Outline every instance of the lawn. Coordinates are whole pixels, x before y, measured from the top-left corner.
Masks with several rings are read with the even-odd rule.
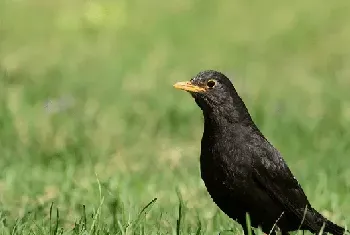
[[[199,149],[203,128],[202,113],[188,94],[175,90],[172,86],[175,82],[189,79],[201,70],[216,69],[228,75],[243,98],[259,128],[281,152],[304,189],[314,207],[337,224],[350,226],[350,72],[350,0],[320,2],[315,0],[305,1],[231,1],[227,0],[209,1],[179,0],[171,2],[161,1],[92,0],[88,1],[0,0],[0,228],[1,234],[201,234],[242,234],[241,227],[224,215],[210,199],[199,174]]]

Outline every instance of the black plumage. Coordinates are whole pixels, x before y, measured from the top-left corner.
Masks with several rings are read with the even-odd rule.
[[[201,143],[201,149],[200,162],[201,176],[212,199],[222,211],[242,225],[245,233],[247,235],[246,216],[248,212],[253,227],[260,227],[264,233],[276,232],[274,228],[278,227],[283,234],[300,229],[318,233],[324,225],[323,231],[338,235],[344,234],[345,230],[325,218],[311,206],[303,190],[283,159],[279,151],[273,147],[260,131],[253,121],[244,103],[236,91],[230,80],[223,74],[214,70],[209,70],[200,73],[189,81],[176,83],[173,87],[190,92],[197,104],[203,110],[204,120],[204,131]]]

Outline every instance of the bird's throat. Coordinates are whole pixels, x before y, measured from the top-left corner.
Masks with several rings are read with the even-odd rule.
[[[222,125],[226,126],[232,124],[239,124],[250,123],[253,121],[248,113],[231,106],[232,107],[228,107],[220,106],[222,107],[217,107],[213,109],[207,109],[203,110],[204,120],[213,125]]]

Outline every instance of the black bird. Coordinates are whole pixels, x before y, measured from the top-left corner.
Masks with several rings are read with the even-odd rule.
[[[236,91],[232,83],[224,74],[211,70],[201,72],[189,81],[175,83],[174,87],[189,92],[203,112],[204,118],[204,131],[201,142],[201,149],[200,162],[201,176],[211,197],[220,209],[231,218],[241,224],[246,235],[249,233],[246,224],[246,214],[249,214],[251,226],[261,228],[265,234],[276,233],[277,226],[283,235],[288,235],[288,231],[303,230],[308,230],[313,233],[326,232],[336,235],[344,235],[345,229],[331,222],[324,217],[311,206],[303,190],[283,159],[280,153],[263,135],[253,121],[244,103]]]

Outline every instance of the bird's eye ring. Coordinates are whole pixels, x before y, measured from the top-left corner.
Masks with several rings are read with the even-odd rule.
[[[213,88],[216,84],[216,80],[209,80],[207,83],[207,87],[209,88]]]

